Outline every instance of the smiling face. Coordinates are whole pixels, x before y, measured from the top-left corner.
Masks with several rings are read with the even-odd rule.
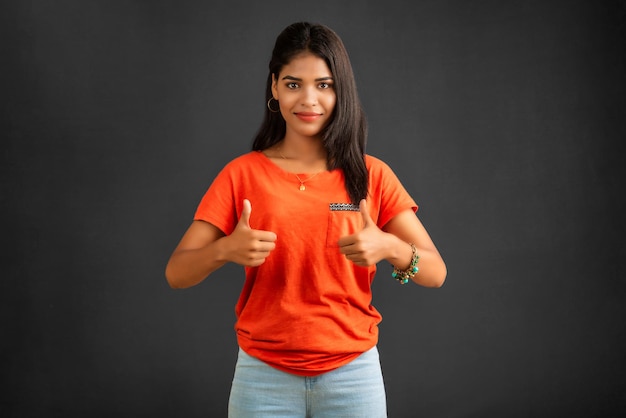
[[[286,135],[290,136],[294,135],[308,137],[316,137],[330,120],[336,103],[336,96],[332,75],[324,60],[310,53],[303,53],[293,58],[288,64],[283,67],[277,77],[273,74],[272,91],[273,97],[278,101],[281,113],[286,123]]]

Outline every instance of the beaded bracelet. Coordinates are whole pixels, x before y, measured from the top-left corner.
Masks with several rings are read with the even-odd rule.
[[[401,270],[394,266],[394,269],[391,275],[401,284],[407,284],[410,278],[411,280],[419,270],[417,266],[419,259],[415,245],[411,242],[412,257],[410,265],[406,270]]]

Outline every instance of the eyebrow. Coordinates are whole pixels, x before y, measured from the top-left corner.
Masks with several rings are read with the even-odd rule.
[[[287,75],[282,78],[282,80],[283,80],[302,81],[302,79],[288,75]],[[333,80],[333,78],[329,76],[325,77],[317,78],[313,81],[322,81]]]

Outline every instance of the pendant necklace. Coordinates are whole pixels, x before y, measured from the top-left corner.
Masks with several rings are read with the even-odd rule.
[[[304,184],[305,182],[310,180],[324,170],[321,170],[317,172],[304,179],[302,179],[295,173],[293,173],[300,183],[299,189],[300,191],[304,191],[306,190],[306,186]],[[280,155],[283,159],[288,160],[282,153],[279,149],[278,151]]]
[[[305,182],[311,179],[321,172],[322,171],[320,171],[316,173],[303,180],[296,174],[294,172],[294,174],[300,183],[299,190],[301,191],[305,191],[306,189],[304,182]]]

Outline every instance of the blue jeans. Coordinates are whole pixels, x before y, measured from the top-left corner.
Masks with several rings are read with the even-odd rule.
[[[250,356],[240,349],[231,390],[229,404],[229,418],[284,418],[316,418],[337,417],[382,418],[386,417],[386,397],[377,348],[373,347],[349,363],[335,370],[313,377],[305,377],[280,371],[255,358]]]

